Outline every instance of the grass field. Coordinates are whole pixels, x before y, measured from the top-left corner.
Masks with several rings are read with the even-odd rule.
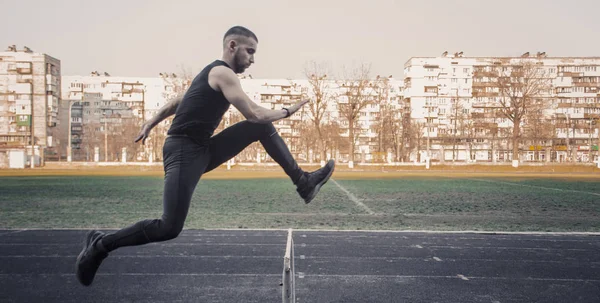
[[[458,172],[452,173],[418,172],[337,172],[313,202],[306,206],[298,196],[292,184],[279,171],[257,172],[233,172],[214,171],[201,180],[194,195],[185,228],[276,228],[444,230],[535,231],[563,231],[600,232],[600,179],[597,174],[548,174],[529,172],[507,174]],[[162,177],[155,175],[133,175],[109,176],[101,173],[96,176],[54,174],[25,175],[0,176],[0,228],[120,228],[142,219],[159,217],[162,212]]]

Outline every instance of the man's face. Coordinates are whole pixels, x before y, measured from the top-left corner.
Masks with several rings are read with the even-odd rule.
[[[241,37],[238,42],[234,55],[234,62],[235,66],[233,66],[234,72],[239,73],[243,73],[250,65],[254,63],[254,55],[257,49],[257,41],[251,38]]]

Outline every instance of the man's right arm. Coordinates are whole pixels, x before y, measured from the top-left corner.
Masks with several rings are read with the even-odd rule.
[[[279,120],[284,118],[288,115],[286,110],[271,110],[260,106],[254,102],[246,95],[241,86],[239,79],[231,69],[223,67],[214,67],[209,74],[209,84],[217,90],[222,92],[225,97],[233,106],[237,108],[248,121],[255,123],[267,123]],[[290,115],[297,110],[296,108],[290,108]]]

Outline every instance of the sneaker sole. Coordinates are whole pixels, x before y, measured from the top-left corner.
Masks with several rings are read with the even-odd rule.
[[[76,275],[79,282],[83,285],[87,286],[91,284],[85,284],[82,280],[81,273],[79,270],[79,266],[81,259],[85,253],[88,247],[95,232],[93,229],[86,234],[86,236],[83,241],[83,248],[79,255],[78,254],[77,260],[75,265],[76,269]]]
[[[327,182],[334,171],[335,169],[335,161],[332,168],[330,171],[324,179],[324,180],[319,183],[315,186],[315,188],[307,200],[305,200],[305,204],[307,204],[311,202],[319,191],[322,186],[327,183]]]

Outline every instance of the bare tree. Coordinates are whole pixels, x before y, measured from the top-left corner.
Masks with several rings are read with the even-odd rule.
[[[400,117],[401,128],[400,141],[398,149],[399,157],[399,161],[403,162],[407,159],[409,159],[409,154],[411,149],[412,149],[411,145],[412,137],[412,128],[413,122],[411,118],[411,114],[410,110],[403,109],[401,112],[401,119]]]
[[[490,140],[491,158],[491,162],[496,162],[496,152],[499,146],[499,139],[500,133],[499,124],[499,120],[501,113],[499,113],[498,109],[494,107],[490,108],[486,108],[487,113],[485,113],[487,118],[487,122],[484,127],[486,133],[486,137]]]
[[[395,145],[397,144],[396,135],[397,137],[396,121],[395,117],[396,111],[391,104],[382,103],[379,108],[381,109],[378,114],[377,119],[373,126],[377,135],[377,152],[382,153],[387,152],[389,148],[395,151],[396,149]]]
[[[340,125],[334,121],[330,121],[322,126],[322,131],[323,139],[325,143],[324,148],[325,146],[325,153],[328,151],[333,155],[342,148],[343,143],[341,135],[341,130]]]
[[[318,139],[316,130],[313,123],[309,121],[306,121],[299,124],[298,128],[300,133],[299,142],[300,150],[304,150],[307,162],[312,162],[314,154],[312,158],[309,151],[314,148],[318,143]]]
[[[377,153],[384,155],[389,149],[396,150],[396,141],[397,129],[393,129],[397,126],[396,119],[397,121],[398,110],[394,105],[395,98],[390,96],[392,87],[391,87],[389,78],[377,76],[375,81],[373,83],[375,98],[375,102],[379,109],[375,116],[375,121],[372,125],[372,127],[377,136],[375,144],[377,147]]]
[[[521,133],[521,124],[528,109],[535,105],[536,101],[550,89],[551,85],[550,79],[544,69],[533,61],[529,60],[523,60],[510,64],[510,66],[497,66],[494,71],[497,84],[499,98],[499,102],[501,106],[501,113],[513,123],[512,136],[512,148],[513,160],[519,160],[519,145]]]
[[[109,158],[116,161],[120,161],[120,156],[122,152],[122,148],[126,148],[127,157],[127,161],[133,161],[142,148],[141,146],[133,141],[138,132],[138,127],[141,123],[140,119],[134,116],[133,117],[121,118],[113,117],[113,120],[119,120],[119,122],[108,125],[108,129],[109,133],[107,134],[108,148],[110,157]]]
[[[471,115],[471,117],[465,113],[461,122],[461,134],[465,140],[465,144],[468,149],[467,155],[469,160],[474,160],[475,158],[476,135],[475,120]]]
[[[319,146],[319,151],[321,154],[321,161],[326,158],[325,144],[326,144],[323,132],[323,119],[327,111],[328,106],[335,97],[331,88],[331,81],[327,79],[329,70],[326,65],[317,63],[313,61],[307,64],[304,71],[305,75],[308,80],[309,88],[309,93],[314,99],[305,106],[310,114],[309,117],[317,133]]]
[[[421,162],[421,155],[420,151],[422,150],[424,134],[424,129],[427,125],[421,121],[411,121],[411,124],[409,128],[410,134],[410,150],[416,150],[416,158],[417,162]]]
[[[394,109],[393,112],[392,117],[389,121],[389,124],[385,127],[389,129],[392,140],[393,148],[395,157],[395,161],[399,162],[401,160],[403,149],[403,131],[402,127],[403,125],[403,114],[401,109]]]
[[[452,127],[451,128],[452,150],[452,159],[453,163],[458,157],[457,145],[461,141],[459,136],[462,136],[463,125],[465,120],[464,107],[462,100],[458,97],[458,93],[456,97],[451,98],[451,113],[450,115]]]
[[[544,103],[538,100],[538,102],[532,103],[524,115],[524,122],[523,131],[525,139],[532,143],[534,154],[534,161],[540,161],[540,153],[543,149],[541,146],[543,141],[550,140],[555,135],[554,124],[549,117],[544,116]]]
[[[83,153],[85,156],[87,162],[93,160],[94,152],[94,147],[102,147],[99,145],[103,144],[103,132],[101,129],[102,125],[98,122],[94,122],[92,123],[87,123],[83,124],[82,140],[81,141],[80,148],[83,149]]]
[[[350,161],[354,162],[355,149],[358,136],[356,129],[359,125],[358,120],[360,112],[370,103],[373,101],[372,92],[373,94],[373,88],[372,83],[369,79],[370,66],[363,64],[353,70],[350,76],[346,76],[343,80],[339,82],[340,90],[340,96],[337,100],[339,112],[342,118],[348,122],[349,134],[348,138],[350,150]]]

